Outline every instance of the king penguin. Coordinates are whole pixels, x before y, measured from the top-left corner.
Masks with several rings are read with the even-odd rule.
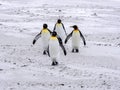
[[[64,24],[62,23],[61,19],[58,19],[57,22],[54,27],[53,31],[56,31],[59,36],[60,36],[62,40],[66,40],[65,39],[67,35]]]
[[[60,48],[58,47],[61,47],[64,53],[65,56],[67,54],[64,46],[63,45],[62,39],[59,37],[55,31],[53,31],[49,41],[48,51],[49,53],[49,57],[50,57],[52,61],[52,65],[55,66],[53,65],[58,65],[57,59],[59,56],[60,52]]]
[[[41,37],[42,42],[43,46],[43,51],[44,49],[43,54],[44,55],[45,55],[49,52],[47,51],[48,45],[48,43],[52,32],[48,29],[48,25],[47,24],[43,24],[43,28],[40,33],[36,35],[33,41],[33,46],[35,44],[37,40]]]
[[[80,36],[82,39],[85,47],[86,43],[85,38],[84,37],[80,30],[78,29],[77,25],[71,26],[71,27],[75,29],[67,36],[65,40],[65,45],[71,36],[72,38],[72,52],[77,52],[78,54],[79,50],[80,42]]]

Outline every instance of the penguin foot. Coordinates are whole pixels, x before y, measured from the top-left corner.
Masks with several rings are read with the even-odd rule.
[[[52,62],[52,66],[56,65],[54,64],[56,63]]]
[[[74,53],[74,49],[72,49],[72,53]]]
[[[56,65],[58,65],[58,62],[56,60]]]
[[[54,62],[52,62],[52,66],[58,65],[58,62],[56,61]]]
[[[49,51],[47,51],[48,56],[50,57]]]
[[[46,55],[47,54],[45,50],[43,51],[43,55]]]
[[[76,50],[77,54],[79,51],[77,48]]]
[[[76,52],[77,53],[80,51],[77,49],[72,49],[72,53]]]

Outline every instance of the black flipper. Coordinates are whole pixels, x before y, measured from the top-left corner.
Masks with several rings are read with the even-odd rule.
[[[47,29],[50,33],[51,35],[52,33],[52,31],[48,29]]]
[[[62,39],[59,37],[57,37],[59,42],[59,44],[62,49],[64,53],[64,55],[67,55],[67,53],[64,46],[63,47]]]
[[[36,40],[34,38],[33,42],[33,46],[35,44]]]
[[[41,37],[41,31],[40,33],[36,35],[33,41],[33,46],[35,44],[37,40]]]
[[[63,28],[66,35],[67,37],[67,33],[63,23],[62,24]]]
[[[79,30],[80,34],[81,39],[82,38],[84,45],[85,47],[86,43],[85,38],[84,37],[80,31]]]
[[[50,57],[49,48],[49,47],[48,45],[47,52],[49,57]]]
[[[57,22],[54,26],[53,32],[54,30],[55,32],[56,26]]]
[[[66,37],[64,44],[65,43],[66,44],[68,40],[69,40],[72,35],[73,31]]]

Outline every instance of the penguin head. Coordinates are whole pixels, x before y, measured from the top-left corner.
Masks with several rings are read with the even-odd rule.
[[[72,25],[74,26],[69,26],[75,29],[76,31],[78,29],[77,25]]]
[[[56,36],[57,34],[54,30],[52,33],[52,36]]]
[[[57,23],[61,23],[61,19],[58,19]]]
[[[47,24],[43,24],[43,28],[45,29],[49,26]]]

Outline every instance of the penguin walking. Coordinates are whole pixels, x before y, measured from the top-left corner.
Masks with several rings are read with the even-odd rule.
[[[33,46],[35,44],[37,40],[41,37],[42,42],[43,46],[43,51],[44,49],[43,54],[44,55],[45,55],[49,52],[47,51],[48,45],[48,43],[52,32],[48,29],[48,25],[47,24],[43,24],[43,28],[40,33],[36,35],[33,41]]]
[[[64,25],[61,20],[62,19],[58,19],[57,22],[54,27],[53,31],[56,31],[59,36],[60,36],[62,40],[66,40],[65,39],[67,35]]]
[[[49,55],[50,59],[51,57],[52,63],[53,66],[58,65],[57,58],[59,57],[60,49],[59,47],[61,47],[64,53],[65,56],[67,53],[64,46],[63,45],[62,39],[59,37],[55,31],[53,31],[49,41],[49,43],[48,49]]]
[[[84,37],[80,30],[78,29],[77,25],[71,26],[71,27],[75,29],[67,36],[65,40],[65,45],[71,36],[72,38],[72,52],[77,52],[78,53],[79,52],[80,38],[81,37],[83,41],[85,47],[86,43],[86,42]]]

